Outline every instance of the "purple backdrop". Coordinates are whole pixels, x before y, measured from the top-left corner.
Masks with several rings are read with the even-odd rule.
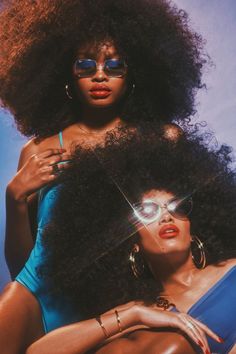
[[[236,99],[235,95],[236,91],[236,43],[235,39],[236,27],[236,0],[175,0],[176,4],[187,11],[190,14],[192,26],[203,35],[207,42],[207,49],[209,54],[213,60],[215,65],[209,72],[205,74],[205,81],[208,87],[207,91],[203,90],[197,97],[198,105],[198,113],[195,120],[206,120],[210,128],[214,131],[219,141],[228,143],[236,148],[235,134],[236,132]],[[12,118],[7,112],[0,111],[0,162],[1,170],[0,203],[1,208],[0,219],[0,290],[9,281],[9,277],[3,253],[3,247],[5,223],[5,203],[4,199],[6,185],[14,174],[17,166],[17,162],[20,150],[26,139],[21,136],[16,130]]]

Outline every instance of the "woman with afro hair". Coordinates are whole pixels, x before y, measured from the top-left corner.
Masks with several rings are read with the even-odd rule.
[[[197,90],[202,87],[201,76],[206,57],[202,49],[202,38],[189,28],[187,15],[165,0],[107,0],[52,0],[36,1],[30,0],[16,1],[4,0],[0,16],[0,41],[1,45],[0,68],[0,96],[2,105],[13,113],[17,126],[23,134],[32,138],[22,149],[17,173],[7,187],[7,206],[6,259],[13,278],[18,274],[30,254],[34,241],[27,213],[31,210],[31,226],[36,234],[35,208],[39,195],[38,191],[43,187],[56,181],[59,171],[69,165],[67,162],[73,142],[85,147],[104,142],[105,132],[127,125],[133,130],[140,122],[155,121],[165,124],[175,121],[187,121],[194,112],[194,97]],[[178,134],[178,128],[174,126],[167,126],[169,130],[174,129],[174,134]],[[64,159],[66,163],[57,163]]]
[[[76,149],[71,167],[60,177],[60,192],[50,222],[46,225],[42,234],[42,242],[48,251],[48,263],[42,262],[38,269],[39,276],[50,284],[49,290],[53,297],[63,295],[66,303],[73,304],[74,311],[78,311],[83,320],[48,333],[29,347],[26,354],[51,353],[138,353],[234,353],[236,341],[236,237],[236,175],[230,168],[231,154],[227,145],[210,149],[201,137],[194,134],[180,137],[177,142],[169,140],[158,130],[146,126],[141,132],[131,135],[124,130],[120,133],[118,145],[115,133],[110,133],[104,148],[98,147],[92,150]],[[210,328],[218,335],[211,333]]]

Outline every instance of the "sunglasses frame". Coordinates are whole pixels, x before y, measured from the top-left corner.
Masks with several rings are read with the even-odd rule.
[[[179,201],[178,205],[185,200],[188,200],[191,204],[191,206],[189,212],[185,215],[186,219],[187,217],[191,212],[193,208],[193,202],[192,197],[182,197],[184,198],[173,197],[165,203],[164,204],[158,203],[154,201],[151,199],[147,199],[142,202],[134,204],[133,209],[135,217],[142,222],[146,224],[148,224],[153,223],[153,222],[158,220],[162,214],[162,210],[165,209],[169,212],[168,213],[177,219],[181,220],[185,220],[185,218],[184,217],[180,218],[175,212],[175,210],[171,210],[168,206],[175,201]],[[136,210],[137,206],[143,205],[143,203],[152,203],[156,205],[160,208],[160,213],[149,219],[141,216],[137,209]]]
[[[88,59],[84,58],[85,59],[77,59],[74,64],[73,67],[73,71],[76,77],[77,76],[79,78],[83,78],[90,77],[94,76],[98,70],[103,70],[105,74],[109,77],[115,77],[119,78],[125,76],[125,73],[126,75],[128,65],[127,64],[124,59],[106,59],[103,64],[97,64],[96,60],[92,59]],[[119,75],[112,75],[106,71],[106,63],[111,61],[119,61],[124,63],[124,68],[125,72],[123,74]],[[87,75],[83,75],[76,73],[75,67],[76,67],[77,62],[82,63],[80,62],[87,61],[95,63],[95,69],[93,73]]]

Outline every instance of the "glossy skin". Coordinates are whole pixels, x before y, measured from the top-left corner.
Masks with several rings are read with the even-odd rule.
[[[162,210],[160,219],[145,226],[146,227],[139,230],[139,244],[145,255],[149,257],[154,256],[156,257],[161,256],[166,253],[167,254],[172,254],[173,256],[181,252],[185,252],[189,253],[191,240],[190,229],[190,223],[188,219],[183,220],[173,217],[166,209]],[[154,201],[163,205],[173,198],[173,194],[163,191],[156,191],[154,190],[147,193],[143,196],[143,200],[149,199]],[[164,225],[174,225],[180,230],[176,237],[176,235],[170,233],[167,238],[163,238],[159,236],[160,231]]]
[[[9,211],[7,215],[6,240],[5,244],[6,254],[6,258],[12,277],[16,276],[19,272],[27,259],[33,246],[30,225],[35,224],[36,212],[32,216],[33,221],[29,221],[26,200],[30,206],[37,205],[37,191],[44,186],[56,180],[57,178],[53,171],[53,164],[70,159],[70,153],[71,145],[75,143],[85,147],[90,147],[98,143],[103,144],[106,132],[113,129],[122,124],[122,120],[119,115],[117,108],[118,103],[125,94],[127,87],[127,74],[122,77],[113,78],[107,77],[103,70],[98,70],[94,75],[88,78],[81,78],[73,77],[76,92],[83,110],[81,121],[68,127],[63,131],[64,149],[60,149],[58,135],[51,136],[37,143],[35,139],[30,140],[23,148],[21,154],[18,167],[18,172],[9,183],[7,189],[7,207]],[[111,42],[103,42],[97,47],[92,44],[81,47],[78,54],[81,58],[91,55],[100,65],[106,58],[118,58],[119,56],[115,47]],[[90,93],[90,88],[95,85],[107,85],[111,90],[111,94],[105,98],[93,98]],[[17,248],[15,235],[19,233],[20,229],[21,238],[16,239],[21,243]],[[67,168],[68,164],[59,164],[59,169]]]
[[[6,192],[7,215],[6,226],[5,255],[13,279],[24,265],[34,245],[35,232],[36,228],[38,190],[59,178],[53,172],[53,164],[69,159],[71,144],[75,143],[85,147],[90,147],[98,143],[103,144],[105,133],[123,123],[117,111],[117,101],[125,94],[126,86],[126,76],[122,78],[112,78],[110,84],[110,79],[100,70],[95,76],[84,80],[75,79],[76,90],[83,108],[83,115],[80,128],[78,123],[69,126],[63,130],[64,149],[60,149],[58,135],[53,135],[38,142],[35,138],[26,143],[21,152],[17,173],[8,184]],[[19,284],[14,282],[7,286],[1,297],[0,304],[0,318],[4,318],[0,325],[0,332],[5,335],[0,335],[0,345],[2,353],[6,354],[19,353],[21,348],[26,348],[33,341],[43,335],[40,310],[38,304],[33,295]],[[98,100],[92,104],[93,100],[87,101],[86,88],[95,82],[101,83],[105,82],[112,87],[112,94],[109,99],[101,100],[100,105],[104,109],[98,109]],[[102,61],[103,52],[98,51],[95,60]],[[60,164],[59,169],[67,168],[68,164]],[[28,332],[27,317],[32,331]],[[89,48],[95,48],[92,42]],[[23,306],[19,306],[19,299]],[[114,45],[111,50],[115,51]],[[10,346],[9,337],[12,341]],[[25,334],[30,332],[30,336]]]
[[[75,90],[78,97],[83,106],[89,107],[89,109],[94,108],[107,108],[118,104],[122,98],[125,94],[127,89],[127,74],[122,77],[109,77],[102,69],[98,68],[96,74],[91,77],[79,78],[72,72]],[[105,59],[122,59],[121,55],[117,51],[114,45],[111,41],[106,41],[100,44],[98,50],[96,46],[86,45],[79,49],[77,54],[76,59],[95,59],[97,63],[98,67],[104,64]],[[107,86],[111,90],[108,97],[94,97],[90,90],[95,84],[99,85],[103,85]]]
[[[127,88],[127,76],[120,78],[108,78],[102,70],[98,70],[94,76],[90,78],[78,79],[74,78],[75,89],[83,109],[82,119],[80,123],[69,126],[63,132],[65,150],[59,148],[59,141],[57,135],[46,138],[39,143],[34,139],[30,140],[24,147],[21,154],[17,173],[10,182],[7,189],[7,210],[6,247],[8,263],[13,276],[17,274],[26,260],[34,244],[31,225],[35,222],[36,214],[29,213],[33,204],[37,205],[37,190],[58,178],[53,172],[52,164],[69,159],[71,143],[75,142],[80,144],[84,147],[103,142],[104,136],[107,131],[116,128],[122,121],[117,110],[119,102],[125,95]],[[0,317],[5,319],[0,323],[0,346],[3,354],[14,354],[25,353],[26,348],[33,342],[43,336],[40,308],[34,296],[19,284],[13,282],[6,289],[2,295],[0,310]],[[73,345],[78,344],[78,330],[71,329],[68,334],[68,328],[61,328],[57,338],[57,333],[49,336],[51,348],[56,348],[68,353],[78,352]],[[112,91],[111,95],[102,99],[94,99],[89,93],[89,89],[95,82],[108,84]],[[117,54],[113,45],[101,43],[101,49],[95,58],[100,64],[106,58]],[[132,316],[128,316],[131,312],[125,313],[132,326],[137,323],[137,315],[136,306],[132,312]],[[101,336],[101,331],[95,321],[95,336],[98,336],[100,342],[105,339]],[[36,353],[38,349],[34,346],[29,348],[29,353]],[[86,324],[78,323],[79,328],[84,328],[88,331]],[[48,347],[48,336],[44,336],[47,349]],[[45,352],[42,349],[40,341],[39,346],[39,353]],[[59,168],[67,168],[67,164],[59,165]],[[153,320],[155,324],[159,317],[154,316]],[[63,339],[60,345],[58,341],[59,337]],[[172,126],[168,126],[167,131],[172,130]],[[188,342],[184,340],[184,345],[189,346]],[[64,336],[68,336],[68,343],[65,340]],[[114,320],[112,316],[111,320],[114,328]],[[151,309],[144,309],[150,314]],[[11,345],[7,339],[11,337]],[[113,331],[117,332],[116,324]]]

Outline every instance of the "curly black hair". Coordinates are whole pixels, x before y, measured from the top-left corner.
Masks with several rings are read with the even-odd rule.
[[[71,80],[71,68],[78,48],[85,43],[92,43],[107,39],[111,39],[127,61],[130,75],[136,86],[134,94],[129,95],[122,108],[121,117],[126,121],[134,121],[161,120],[169,123],[173,119],[186,121],[195,112],[194,97],[197,90],[203,86],[201,77],[204,64],[209,60],[203,49],[205,43],[200,36],[189,28],[188,15],[167,0],[42,0],[3,0],[2,10],[0,14],[0,41],[1,45],[0,68],[0,96],[2,105],[13,113],[18,127],[23,134],[42,138],[56,133],[80,118],[78,103],[67,99],[65,92],[65,84]]]
[[[232,154],[230,148],[224,145],[210,150],[200,135],[194,134],[182,135],[176,140],[166,138],[162,129],[147,125],[133,134],[129,134],[122,128],[118,135],[108,134],[105,148],[99,147],[93,150],[76,149],[72,166],[64,175],[59,186],[58,200],[54,207],[52,220],[46,227],[43,234],[43,242],[48,253],[48,262],[39,268],[41,276],[46,277],[52,285],[50,291],[60,292],[67,295],[71,302],[75,304],[86,318],[96,315],[122,303],[136,299],[147,301],[154,301],[161,287],[149,273],[144,279],[135,279],[129,267],[128,256],[138,237],[137,231],[132,221],[132,205],[140,200],[145,192],[155,189],[168,191],[178,196],[192,195],[194,207],[190,217],[192,234],[198,236],[204,244],[208,264],[216,263],[236,256],[236,185],[235,174],[231,168]]]

